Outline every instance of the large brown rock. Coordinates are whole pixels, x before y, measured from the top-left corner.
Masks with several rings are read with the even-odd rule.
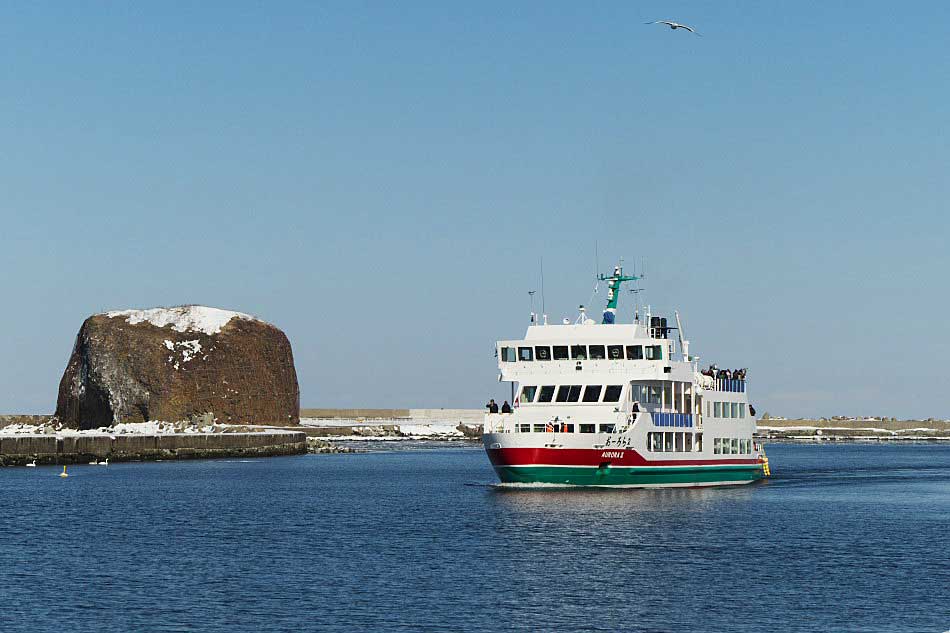
[[[83,323],[59,388],[56,416],[66,426],[83,429],[96,428],[122,422],[177,421],[211,413],[219,423],[299,424],[299,391],[290,343],[284,333],[274,326],[244,314],[199,306],[182,307],[112,312],[91,316]]]

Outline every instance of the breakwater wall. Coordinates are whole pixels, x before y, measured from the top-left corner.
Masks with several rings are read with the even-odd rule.
[[[116,462],[167,459],[191,459],[224,457],[269,456],[303,454],[307,452],[307,438],[304,432],[271,431],[246,433],[203,433],[120,435],[93,434],[73,435],[18,435],[0,436],[0,465],[23,465],[35,459],[37,464],[69,464],[108,459]]]
[[[305,408],[300,410],[300,417],[305,419],[340,420],[374,420],[426,422],[431,421],[450,421],[482,424],[486,410],[481,409],[430,408],[414,409],[356,409],[334,408]]]

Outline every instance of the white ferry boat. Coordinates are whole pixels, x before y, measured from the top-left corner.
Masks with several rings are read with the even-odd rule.
[[[611,276],[598,277],[608,283],[608,301],[601,324],[587,317],[582,305],[577,321],[548,325],[546,315],[539,324],[533,313],[524,339],[498,341],[497,350],[501,381],[511,382],[514,399],[512,411],[490,412],[485,417],[483,443],[501,482],[640,487],[707,486],[749,483],[771,474],[763,448],[754,441],[755,417],[748,400],[745,370],[698,369],[698,357],[691,358],[677,312],[675,326],[646,310],[642,322],[638,313],[633,323],[615,323],[621,284],[641,277],[624,275],[620,265]]]

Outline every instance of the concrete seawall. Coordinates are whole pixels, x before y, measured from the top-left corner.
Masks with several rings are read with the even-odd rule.
[[[293,455],[307,453],[306,433],[293,431],[268,431],[247,433],[124,435],[20,435],[0,436],[0,465],[24,465],[35,460],[39,464],[60,464],[87,463],[93,460],[130,461],[227,457]]]

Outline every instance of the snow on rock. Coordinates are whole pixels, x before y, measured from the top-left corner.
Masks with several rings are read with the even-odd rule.
[[[195,305],[166,308],[156,308],[140,310],[130,310],[112,311],[103,313],[110,318],[125,317],[129,324],[136,324],[146,322],[161,328],[169,326],[177,332],[200,332],[211,335],[219,333],[224,326],[234,318],[256,321],[255,317],[242,313],[215,308]]]

